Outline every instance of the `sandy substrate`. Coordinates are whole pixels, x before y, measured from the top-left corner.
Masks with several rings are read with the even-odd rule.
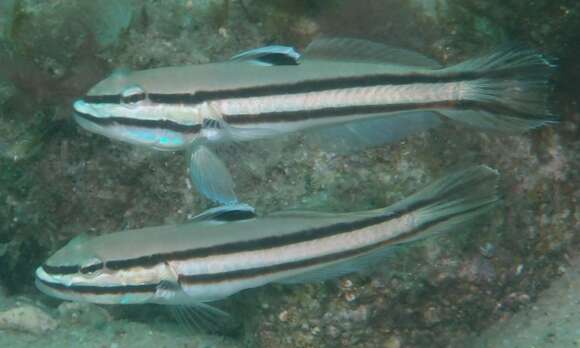
[[[9,330],[0,332],[0,347],[22,348],[57,348],[70,347],[103,348],[171,348],[175,347],[184,348],[202,347],[207,348],[233,348],[239,346],[229,339],[215,336],[201,336],[189,335],[181,330],[175,324],[171,327],[154,327],[141,323],[114,320],[101,326],[83,325],[70,326],[62,325],[54,331],[42,334],[33,334]]]

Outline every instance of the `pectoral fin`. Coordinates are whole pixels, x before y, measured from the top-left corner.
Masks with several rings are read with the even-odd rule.
[[[158,292],[167,294],[175,300],[179,304],[168,306],[175,319],[187,332],[193,335],[204,333],[214,333],[230,331],[236,323],[228,313],[220,309],[204,303],[190,302],[187,295],[179,284],[173,282],[163,281],[158,284]]]
[[[210,333],[220,333],[232,331],[235,327],[236,323],[232,317],[227,313],[217,308],[204,303],[195,303],[197,304],[171,306],[170,309],[176,321],[189,333],[193,336],[197,334]]]
[[[191,151],[189,171],[191,180],[196,189],[211,200],[223,205],[230,205],[238,202],[234,189],[234,183],[229,171],[221,159],[216,156],[214,152],[210,150],[207,146],[199,144],[195,144]]]

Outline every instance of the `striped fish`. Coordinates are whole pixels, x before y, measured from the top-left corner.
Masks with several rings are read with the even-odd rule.
[[[551,89],[547,82],[554,66],[542,55],[532,50],[511,48],[445,68],[431,59],[416,53],[362,40],[334,38],[314,40],[307,48],[303,58],[292,47],[270,46],[245,52],[226,62],[117,73],[99,83],[74,104],[75,117],[80,125],[90,131],[127,142],[162,150],[191,149],[190,170],[193,183],[207,197],[224,205],[237,201],[228,169],[208,146],[212,144],[266,138],[301,130],[322,129],[322,142],[330,146],[340,144],[345,148],[379,144],[393,141],[439,124],[440,115],[476,128],[515,133],[537,127],[554,119],[546,105],[546,99]]]
[[[99,236],[94,238],[78,237],[58,251],[36,270],[36,285],[43,293],[66,300],[111,304],[155,303],[160,304],[202,306],[208,302],[219,300],[245,289],[257,287],[270,283],[299,283],[329,279],[365,268],[370,264],[381,260],[393,247],[428,237],[449,230],[487,211],[495,205],[497,198],[496,188],[498,172],[483,165],[469,168],[438,180],[405,199],[387,208],[349,213],[283,212],[264,217],[252,217],[252,210],[227,207],[204,214],[194,221],[182,225],[157,227],[126,231]]]

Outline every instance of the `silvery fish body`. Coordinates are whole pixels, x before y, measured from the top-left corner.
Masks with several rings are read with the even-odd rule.
[[[217,214],[204,214],[195,221],[175,226],[164,226],[119,232],[91,238],[82,237],[75,239],[52,256],[36,270],[36,285],[46,294],[67,300],[114,304],[147,303],[172,304],[200,304],[221,299],[242,290],[274,282],[295,283],[324,280],[359,270],[382,259],[393,247],[450,230],[493,207],[497,199],[496,190],[497,172],[485,166],[476,166],[438,180],[413,195],[389,207],[375,210],[340,214],[305,212],[288,212],[253,218],[242,211],[228,207],[216,209]],[[224,221],[224,215],[236,221]]]
[[[223,204],[237,202],[228,170],[209,148],[213,144],[266,138],[301,130],[319,130],[326,133],[322,143],[356,148],[360,145],[374,145],[392,141],[438,125],[443,116],[473,127],[503,132],[521,132],[544,124],[554,119],[545,105],[551,88],[547,82],[554,66],[543,56],[531,50],[511,48],[445,68],[436,62],[417,53],[360,40],[346,39],[319,39],[309,45],[301,58],[294,50],[271,46],[242,53],[230,61],[199,65],[163,68],[115,74],[99,83],[74,105],[76,121],[86,129],[113,138],[162,150],[191,149],[191,173],[194,184],[209,198]]]

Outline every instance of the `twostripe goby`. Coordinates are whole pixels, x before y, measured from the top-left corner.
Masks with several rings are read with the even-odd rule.
[[[453,229],[492,208],[497,201],[496,184],[498,173],[486,166],[476,166],[444,177],[405,199],[386,208],[360,212],[336,214],[308,212],[288,212],[253,218],[225,207],[222,213],[244,219],[233,221],[219,221],[210,214],[184,225],[155,227],[114,233],[92,238],[75,239],[52,256],[36,270],[36,285],[46,294],[67,300],[112,304],[151,303],[178,305],[197,305],[221,299],[242,290],[274,282],[295,283],[324,280],[360,270],[379,260],[395,246],[418,240]]]
[[[328,131],[330,135],[323,138],[329,143],[340,143],[357,149],[356,142],[372,145],[393,141],[439,124],[440,115],[473,127],[503,132],[522,132],[539,126],[554,119],[545,105],[551,88],[548,81],[554,66],[542,55],[532,50],[517,48],[506,49],[445,68],[434,61],[416,53],[359,40],[347,39],[318,39],[307,46],[303,59],[291,48],[284,50],[277,46],[267,47],[242,53],[230,61],[200,65],[162,68],[116,74],[100,82],[74,104],[76,121],[86,129],[113,138],[162,150],[191,149],[190,168],[193,183],[207,197],[224,205],[237,201],[229,171],[221,161],[208,147],[215,143],[261,139],[296,131],[314,129]],[[280,65],[264,66],[263,61],[276,62],[274,58],[286,54]]]

